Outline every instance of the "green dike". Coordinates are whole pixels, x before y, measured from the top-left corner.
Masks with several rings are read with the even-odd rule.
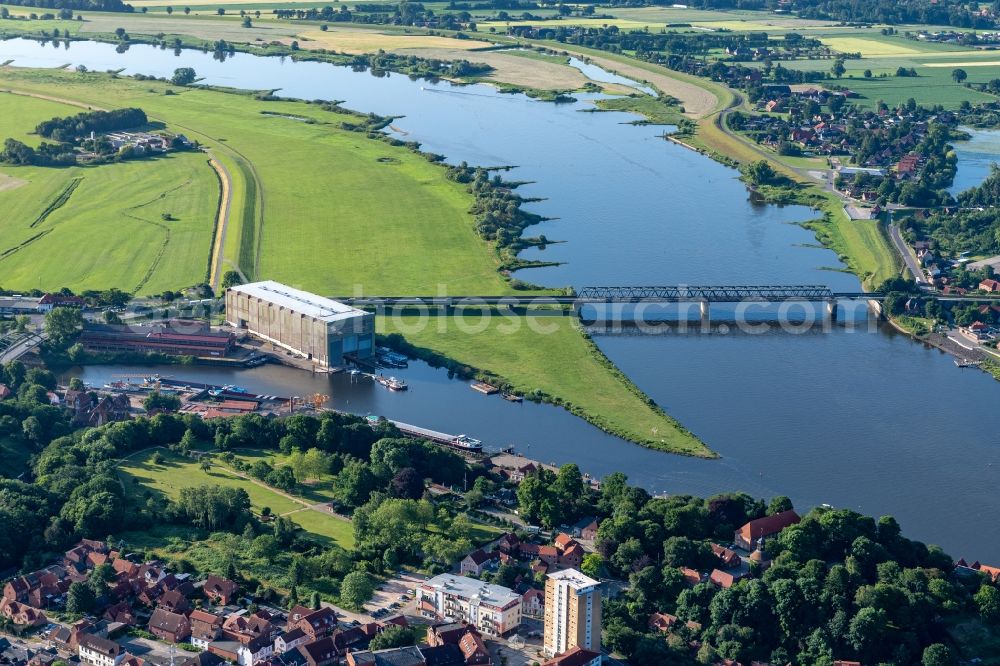
[[[358,117],[301,102],[263,101],[246,94],[170,86],[163,83],[65,71],[1,69],[0,86],[107,107],[140,106],[153,119],[202,143],[226,164],[234,181],[234,199],[224,254],[227,269],[260,254],[257,277],[274,279],[323,294],[436,294],[440,284],[451,294],[503,295],[515,290],[497,271],[500,262],[494,247],[477,236],[471,212],[472,198],[465,186],[446,179],[444,167],[430,163],[422,154],[342,128],[342,122],[358,123]],[[413,334],[406,337],[413,344],[505,379],[517,390],[563,406],[605,430],[649,447],[680,454],[713,457],[714,453],[656,406],[600,353],[596,346],[566,319],[557,319],[553,335],[539,335],[525,328],[512,336],[452,334]],[[202,280],[210,247],[218,194],[218,180],[201,155],[195,153],[211,186],[211,207],[201,215],[204,238],[187,278],[177,274],[171,284],[155,283],[159,289],[182,287]],[[115,271],[128,264],[122,258],[107,261],[107,273],[87,276],[86,284],[97,289],[123,285]],[[7,288],[37,286],[42,274],[56,269],[44,254],[35,254],[37,273],[20,285],[5,280]],[[95,244],[76,242],[72,251],[87,257]],[[122,251],[136,251],[130,238],[119,241]],[[106,167],[111,174],[129,165],[125,164]],[[3,167],[1,171],[20,173],[20,169]],[[0,192],[0,207],[9,194]],[[28,211],[29,222],[39,211]]]
[[[443,318],[380,317],[377,330],[383,334],[401,333],[413,348],[404,348],[434,364],[446,365],[460,375],[482,379],[533,399],[559,405],[605,431],[653,449],[699,457],[716,457],[698,438],[669,416],[626,377],[598,348],[570,316],[517,318],[499,315],[493,312],[484,327],[481,314]]]

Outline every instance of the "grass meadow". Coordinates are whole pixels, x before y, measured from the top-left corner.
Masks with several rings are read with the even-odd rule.
[[[336,543],[347,549],[352,548],[355,542],[351,522],[305,508],[312,500],[294,500],[239,476],[217,463],[207,472],[201,469],[198,462],[164,450],[158,450],[164,461],[156,465],[152,460],[154,451],[148,449],[123,461],[119,467],[119,474],[128,497],[137,497],[147,491],[158,492],[171,499],[179,497],[181,489],[206,485],[243,488],[250,498],[254,511],[259,513],[263,507],[269,507],[275,515],[289,514],[289,518],[323,542]]]

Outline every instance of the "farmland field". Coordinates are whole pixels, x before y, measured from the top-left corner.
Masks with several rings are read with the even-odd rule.
[[[380,50],[391,51],[401,49],[443,49],[466,50],[490,46],[489,42],[456,39],[448,37],[422,34],[407,34],[396,32],[386,32],[368,29],[359,29],[332,27],[325,31],[314,29],[304,30],[297,35],[302,49],[329,49],[353,54],[372,52]]]

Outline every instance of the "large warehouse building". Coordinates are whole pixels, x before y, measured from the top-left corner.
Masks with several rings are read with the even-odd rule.
[[[342,365],[351,358],[368,358],[374,353],[374,315],[333,300],[270,281],[265,281],[231,287],[226,293],[226,318],[230,325],[247,331],[252,335],[290,350],[326,367]]]

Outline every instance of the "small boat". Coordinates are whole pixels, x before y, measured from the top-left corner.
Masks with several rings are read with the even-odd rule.
[[[454,438],[451,443],[457,448],[469,451],[482,451],[482,444],[480,440],[469,437],[463,434]]]
[[[376,378],[376,381],[389,389],[393,391],[403,391],[408,389],[408,386],[405,381],[392,377],[387,378],[381,375]]]
[[[369,414],[364,417],[367,424],[373,428],[379,425],[379,424],[383,419],[383,417],[377,415]]]
[[[503,392],[502,395],[503,399],[512,402],[517,403],[521,403],[523,400],[522,396],[517,395],[509,392]]]

